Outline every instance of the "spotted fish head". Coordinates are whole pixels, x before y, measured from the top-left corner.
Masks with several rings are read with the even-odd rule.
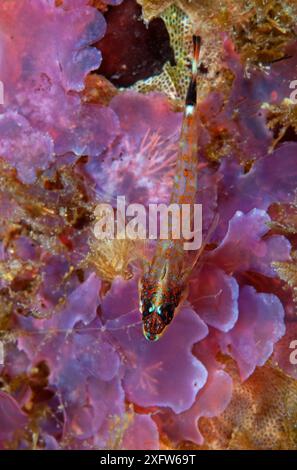
[[[156,305],[151,301],[144,301],[141,306],[143,325],[143,333],[147,340],[154,341],[158,340],[161,335],[164,331],[166,327],[170,324],[174,316],[176,306],[172,303],[165,303]]]

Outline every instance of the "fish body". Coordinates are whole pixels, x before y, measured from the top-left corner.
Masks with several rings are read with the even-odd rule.
[[[168,240],[160,240],[157,245],[155,254],[151,264],[140,280],[139,286],[140,296],[140,310],[142,314],[143,326],[143,331],[146,338],[151,341],[156,341],[172,320],[178,309],[187,296],[187,288],[189,272],[185,267],[184,239],[175,239],[171,236]],[[176,170],[171,199],[171,204],[185,204],[194,205],[197,191],[198,162],[197,157],[197,108],[196,104],[197,100],[196,84],[199,54],[201,41],[199,36],[193,36],[194,50],[192,65],[192,74],[185,102],[185,106],[180,139],[180,143],[176,166]]]

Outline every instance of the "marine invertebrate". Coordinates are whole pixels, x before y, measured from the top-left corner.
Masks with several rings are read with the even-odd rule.
[[[0,437],[1,441],[7,440],[12,438],[14,432],[24,427],[27,421],[27,418],[25,414],[21,409],[16,401],[8,394],[2,391],[0,393],[0,410],[1,430]],[[3,448],[1,444],[0,448]]]
[[[94,238],[89,241],[90,246],[90,250],[83,263],[87,266],[91,266],[102,279],[108,283],[113,282],[116,277],[120,276],[127,280],[134,276],[131,268],[130,263],[136,260],[141,256],[136,243],[129,239],[121,240],[114,239],[112,240],[98,240]]]
[[[156,74],[144,80],[139,80],[134,84],[132,88],[140,92],[159,91],[163,92],[178,105],[182,106],[184,97],[189,83],[189,76],[185,72],[188,67],[191,55],[192,43],[192,36],[194,32],[190,21],[187,15],[179,8],[174,5],[163,11],[160,15],[167,27],[170,39],[170,43],[174,52],[174,62],[167,60],[163,67],[161,73]],[[163,3],[162,9],[167,5]]]
[[[205,438],[205,443],[201,448],[206,449],[230,449],[237,450],[241,449],[262,450],[276,449],[281,450],[296,450],[297,444],[295,423],[296,419],[296,381],[268,363],[257,371],[244,383],[239,382],[234,364],[229,362],[227,366],[228,373],[232,375],[234,388],[232,398],[228,406],[220,417],[208,418],[200,418],[200,428]]]
[[[107,25],[107,30],[105,36],[97,44],[99,49],[103,52],[104,58],[101,68],[100,73],[104,74],[112,83],[119,87],[127,87],[133,85],[136,81],[148,78],[161,72],[164,62],[173,60],[172,50],[169,43],[169,39],[167,31],[163,21],[159,18],[154,19],[146,26],[142,20],[142,10],[135,0],[126,0],[118,7],[109,9],[105,14]],[[121,46],[125,44],[125,49]]]
[[[165,97],[157,93],[145,96],[132,92],[125,92],[114,97],[110,103],[110,107],[117,117],[119,124],[118,137],[101,158],[95,156],[89,160],[85,168],[90,178],[94,181],[99,200],[114,203],[118,194],[126,197],[127,203],[136,202],[146,205],[155,201],[167,201],[170,193],[169,187],[172,183],[172,178],[178,144],[179,127],[181,120],[180,114],[173,111]]]
[[[1,78],[5,91],[5,102],[1,119],[2,126],[0,147],[2,157],[17,167],[21,179],[25,182],[33,182],[36,175],[36,170],[49,167],[57,155],[63,155],[68,152],[72,152],[79,156],[86,152],[98,155],[113,139],[116,133],[116,119],[111,111],[104,112],[99,105],[82,104],[78,92],[83,90],[85,77],[92,70],[98,68],[101,62],[100,52],[95,48],[90,46],[104,34],[106,26],[103,16],[94,8],[87,6],[85,2],[67,4],[58,8],[53,0],[47,3],[30,1],[18,2],[5,0],[0,15],[2,55],[2,61],[6,66],[1,68]],[[97,133],[99,123],[106,120],[110,119],[111,132]],[[18,147],[14,147],[11,140],[11,133],[18,135]],[[92,114],[98,125],[92,129],[93,120],[89,118]],[[17,156],[20,151],[24,154],[20,161]],[[92,149],[88,146],[92,142]],[[33,152],[31,157],[29,149]]]
[[[285,135],[290,131],[296,134],[297,132],[297,116],[296,105],[292,101],[286,98],[278,105],[269,104],[269,105],[264,103],[262,107],[267,113],[268,127],[273,130],[276,131],[276,135],[272,145],[273,149],[282,139],[286,139]]]
[[[206,53],[202,54],[202,73],[199,86],[200,95],[205,97],[209,91],[230,87],[230,74],[224,70],[223,51],[223,35],[227,33],[234,43],[235,47],[247,69],[252,69],[251,65],[265,66],[286,56],[286,48],[295,38],[295,23],[297,11],[295,3],[289,0],[285,2],[274,0],[267,2],[255,0],[242,0],[235,2],[228,0],[221,2],[176,0],[177,1],[137,0],[143,6],[143,18],[147,21],[160,16],[164,21],[168,30],[175,57],[175,64],[166,63],[161,74],[135,85],[140,91],[155,90],[161,90],[177,101],[183,98],[187,85],[184,76],[184,66],[188,59],[191,49],[190,43],[191,33],[200,34],[204,39]]]

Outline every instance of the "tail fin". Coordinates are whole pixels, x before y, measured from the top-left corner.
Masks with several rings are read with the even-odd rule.
[[[201,37],[196,35],[193,35],[193,50],[192,69],[192,77],[195,78],[197,77],[198,66],[200,53],[201,43]]]
[[[197,96],[196,85],[199,58],[201,45],[201,37],[196,35],[193,35],[193,48],[192,69],[192,73],[190,82],[189,87],[187,92],[186,101],[185,103],[188,110],[193,109],[196,105]]]

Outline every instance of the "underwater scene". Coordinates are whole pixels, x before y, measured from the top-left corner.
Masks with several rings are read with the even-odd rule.
[[[297,450],[297,0],[0,0],[0,450],[180,450]]]

